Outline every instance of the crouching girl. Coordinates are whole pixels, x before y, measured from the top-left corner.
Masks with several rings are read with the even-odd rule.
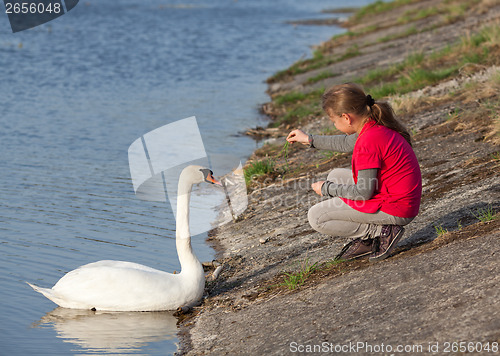
[[[308,213],[308,221],[315,230],[329,235],[351,237],[351,241],[337,257],[347,260],[368,256],[371,261],[384,259],[391,254],[404,232],[403,226],[411,222],[419,212],[422,188],[420,168],[411,144],[410,134],[396,118],[389,103],[376,101],[370,95],[366,95],[361,87],[352,83],[335,86],[325,92],[322,98],[323,109],[338,130],[346,134],[330,136],[309,135],[300,130],[292,130],[286,140],[291,143],[297,142],[319,149],[325,149],[340,152],[352,152],[352,170],[341,168],[333,169],[329,174],[326,181],[319,181],[312,184],[312,188],[317,194],[331,198],[312,206]]]

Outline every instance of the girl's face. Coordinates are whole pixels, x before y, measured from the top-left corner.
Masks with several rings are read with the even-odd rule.
[[[348,134],[352,134],[356,132],[352,126],[351,119],[350,115],[345,113],[340,116],[336,115],[329,111],[328,115],[330,119],[334,124],[337,129],[344,133]]]

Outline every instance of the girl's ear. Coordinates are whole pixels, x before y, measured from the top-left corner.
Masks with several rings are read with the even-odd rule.
[[[343,113],[342,115],[342,119],[345,120],[346,123],[350,126],[352,126],[352,117],[347,113]]]

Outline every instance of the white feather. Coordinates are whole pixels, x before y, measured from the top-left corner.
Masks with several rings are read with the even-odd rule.
[[[192,305],[199,301],[203,294],[205,282],[203,267],[192,251],[189,229],[189,200],[192,184],[204,182],[205,178],[200,166],[188,166],[182,171],[179,181],[177,204],[176,244],[178,255],[181,265],[181,272],[176,275],[131,262],[106,260],[86,264],[66,274],[51,288],[43,288],[27,283],[35,290],[62,307],[77,309],[91,309],[111,311],[149,311],[172,310],[176,309],[180,306]]]

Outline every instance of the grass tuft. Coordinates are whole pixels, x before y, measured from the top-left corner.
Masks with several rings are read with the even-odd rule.
[[[268,158],[258,161],[251,162],[248,166],[244,168],[244,173],[245,181],[248,188],[253,181],[256,177],[267,175],[274,172],[279,171],[276,167],[278,158],[283,156],[285,160],[285,167],[281,167],[279,170],[282,174],[286,174],[289,170],[289,164],[288,160],[289,150],[290,143],[286,140],[280,152],[275,155],[274,159]]]
[[[317,262],[311,265],[308,258],[307,260],[302,261],[299,271],[293,273],[289,273],[285,272],[284,281],[281,285],[286,287],[290,290],[293,290],[304,284],[304,283],[311,274],[313,272],[319,267]]]
[[[439,237],[440,237],[448,233],[448,231],[447,229],[442,227],[442,225],[437,226],[435,225],[434,227],[438,238]]]
[[[268,158],[263,160],[252,162],[244,170],[244,175],[247,186],[251,183],[254,177],[265,175],[272,172],[275,166],[275,161]]]
[[[495,219],[496,217],[496,213],[493,208],[491,204],[486,207],[477,209],[476,212],[472,212],[475,218],[482,222],[491,221]]]

